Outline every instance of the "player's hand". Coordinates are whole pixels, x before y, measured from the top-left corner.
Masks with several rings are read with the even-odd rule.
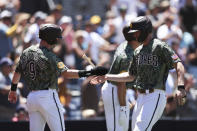
[[[106,80],[105,76],[98,76],[94,77],[93,79],[91,79],[90,83],[94,85],[102,83],[104,83]]]
[[[180,89],[176,91],[176,97],[178,105],[179,105],[183,106],[185,104],[186,100],[186,93],[185,89]]]
[[[16,91],[10,91],[8,97],[8,101],[11,103],[16,103],[17,99],[17,95]]]

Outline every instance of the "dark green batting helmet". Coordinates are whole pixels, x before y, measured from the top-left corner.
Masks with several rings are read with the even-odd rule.
[[[58,39],[61,39],[62,37],[62,31],[61,27],[54,24],[44,24],[40,26],[39,34],[39,38],[42,40],[45,40],[48,44],[52,45],[57,44]]]

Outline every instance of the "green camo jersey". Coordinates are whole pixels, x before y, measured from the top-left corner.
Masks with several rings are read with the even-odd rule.
[[[59,75],[64,71],[68,69],[64,64],[53,52],[46,48],[44,47],[32,46],[23,51],[22,55],[21,55],[19,63],[18,63],[16,68],[16,72],[19,72],[24,79],[26,83],[30,90],[38,90],[47,88],[56,89],[57,89],[57,80]]]
[[[117,48],[114,56],[114,60],[113,61],[110,69],[109,74],[117,74],[125,72],[127,72],[129,68],[130,63],[132,59],[134,50],[127,42],[124,42],[120,44],[118,48]],[[132,87],[134,82],[129,82],[127,83],[126,84],[127,88]],[[115,85],[115,82],[111,82],[114,83]]]
[[[137,48],[136,49],[134,53],[133,61],[130,66],[129,71],[130,74],[136,76],[136,87],[139,88],[145,89],[150,88],[154,88],[161,89],[165,90],[165,84],[168,74],[169,70],[174,68],[174,63],[176,63],[180,61],[179,57],[178,57],[174,52],[166,43],[161,41],[157,39],[153,39],[147,46],[142,45]]]

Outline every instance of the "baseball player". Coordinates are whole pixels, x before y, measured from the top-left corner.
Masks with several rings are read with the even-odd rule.
[[[109,131],[128,131],[129,125],[129,115],[130,111],[128,98],[126,98],[126,89],[125,83],[121,83],[110,81],[106,81],[102,88],[102,97],[104,104],[105,113],[107,129]],[[128,40],[120,44],[115,53],[113,62],[112,63],[109,73],[112,74],[117,74],[125,72],[129,69],[129,65],[133,55],[134,49],[138,47],[139,43],[134,39],[133,34],[135,33],[128,33],[129,29],[129,26],[125,26],[123,29],[123,33],[126,40]],[[130,85],[126,88],[132,87],[133,86],[133,82],[131,82],[126,85]]]
[[[60,102],[57,92],[57,79],[60,74],[66,78],[76,78],[89,76],[94,75],[103,75],[104,72],[107,73],[106,69],[101,67],[97,67],[93,69],[88,71],[84,70],[72,70],[67,68],[64,64],[51,50],[58,42],[62,38],[61,34],[62,30],[59,26],[52,24],[45,24],[40,27],[39,34],[39,38],[41,39],[40,46],[31,46],[23,51],[18,64],[15,71],[12,81],[11,89],[9,93],[8,100],[13,103],[15,103],[17,99],[16,91],[17,87],[17,83],[18,83],[21,77],[23,77],[30,91],[30,92],[27,98],[27,107],[29,115],[30,125],[30,131],[44,131],[45,123],[47,123],[51,131],[64,131],[65,129],[63,111],[63,107]]]
[[[177,72],[177,76],[178,80],[177,81],[178,89],[176,93],[178,104],[182,105],[185,101],[186,92],[184,86],[184,67],[178,57],[170,47],[164,42],[157,39],[152,39],[152,24],[148,17],[141,17],[137,22],[130,25],[130,32],[136,32],[135,38],[138,42],[143,44],[138,47],[134,52],[133,60],[132,61],[128,72],[120,74],[115,75],[109,74],[100,77],[96,77],[91,81],[95,83],[94,84],[103,82],[106,80],[116,81],[120,82],[133,81],[135,77],[135,88],[139,94],[138,95],[137,99],[132,116],[132,131],[150,131],[155,123],[159,120],[162,114],[166,104],[165,87],[165,83],[170,69],[175,68]]]

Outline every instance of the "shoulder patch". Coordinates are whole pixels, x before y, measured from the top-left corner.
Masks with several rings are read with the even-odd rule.
[[[59,62],[57,65],[58,68],[61,69],[65,67],[65,66],[63,62]]]

